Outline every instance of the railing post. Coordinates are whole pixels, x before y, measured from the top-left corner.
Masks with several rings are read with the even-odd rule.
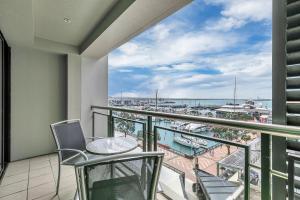
[[[247,146],[245,149],[245,158],[244,175],[244,198],[245,200],[249,200],[250,198],[250,166],[249,168],[250,162],[250,150],[249,152],[250,146]]]
[[[96,113],[92,112],[92,137],[95,137],[95,114]]]
[[[146,127],[146,126],[144,122],[142,126],[143,130],[143,151],[146,152],[147,150],[147,135],[146,130],[147,132]]]
[[[148,146],[147,150],[150,151],[152,151],[152,116],[147,116],[147,128],[148,142]]]
[[[111,134],[113,138],[115,134],[114,130],[115,128],[114,124],[115,126],[115,119],[112,115],[111,118]]]
[[[295,179],[294,174],[294,160],[292,156],[288,156],[288,199],[290,200],[294,200],[294,177]]]
[[[153,139],[154,141],[154,151],[157,151],[157,142],[158,137],[157,133],[158,135],[158,130],[156,126],[154,126],[154,135]]]
[[[265,200],[269,200],[271,199],[270,184],[270,143],[270,136],[266,134],[261,133],[261,199]]]
[[[113,137],[113,133],[112,130],[113,132],[112,127],[112,110],[109,110],[108,123],[107,127],[108,129],[108,137]]]

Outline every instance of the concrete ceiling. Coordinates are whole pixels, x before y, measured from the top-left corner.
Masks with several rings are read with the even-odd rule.
[[[41,38],[53,41],[71,45],[75,46],[79,46],[88,36],[91,32],[96,26],[105,16],[112,8],[118,0],[34,0],[33,4],[34,8],[35,28],[35,36]],[[64,17],[71,20],[69,23],[64,21]]]
[[[0,28],[2,32],[9,44],[28,46],[35,48],[61,53],[69,53],[82,54],[86,56],[99,58],[103,56],[113,49],[119,46],[146,29],[179,9],[190,2],[192,0],[0,0]],[[66,17],[71,22],[65,22]]]

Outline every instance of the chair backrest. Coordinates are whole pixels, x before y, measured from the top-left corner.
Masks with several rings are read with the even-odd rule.
[[[143,152],[141,153],[128,153],[104,157],[75,164],[75,165],[79,195],[81,200],[94,200],[98,199],[105,200],[115,200],[119,199],[130,200],[155,200],[157,185],[163,157],[164,153],[154,152]]]
[[[86,144],[83,132],[80,124],[80,120],[75,119],[77,120],[68,120],[56,123],[50,125],[56,144],[58,149],[74,149],[81,150],[81,151],[85,150]],[[79,153],[75,152],[69,151],[64,151],[60,152],[59,150],[59,156],[61,161],[62,161],[71,157]]]

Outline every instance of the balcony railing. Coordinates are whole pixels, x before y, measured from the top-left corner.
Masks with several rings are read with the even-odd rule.
[[[288,190],[289,198],[293,198],[294,194],[294,174],[283,173],[272,169],[271,165],[270,142],[270,136],[279,136],[281,137],[299,139],[300,137],[300,128],[298,127],[269,124],[264,124],[251,122],[214,118],[195,116],[167,113],[130,109],[117,107],[91,106],[93,117],[93,134],[95,134],[95,119],[97,114],[108,116],[108,126],[109,136],[113,136],[114,132],[116,119],[128,121],[142,125],[142,135],[141,144],[143,151],[147,151],[158,150],[159,131],[163,130],[178,135],[189,138],[188,136],[227,145],[234,146],[240,149],[243,149],[244,155],[244,168],[242,173],[243,179],[243,188],[244,192],[242,196],[246,199],[250,199],[250,169],[261,170],[261,193],[260,199],[271,199],[271,176],[275,176],[287,180],[289,188]],[[250,158],[251,150],[250,145],[222,139],[205,135],[176,130],[161,126],[153,125],[153,117],[167,119],[209,124],[216,126],[223,126],[236,129],[251,130],[260,133],[261,138],[260,166],[252,163]],[[145,116],[145,120],[140,121],[136,120],[123,118],[115,115],[120,112],[136,114],[138,115]],[[294,160],[297,158],[293,156],[289,156],[289,169],[294,170]],[[197,170],[199,162],[197,163],[198,158],[195,152],[193,155],[197,160],[193,170]],[[198,187],[203,186],[201,182],[196,178],[195,182],[198,183],[193,186]],[[201,190],[202,192],[207,194],[209,192]],[[194,147],[191,151],[196,151]]]

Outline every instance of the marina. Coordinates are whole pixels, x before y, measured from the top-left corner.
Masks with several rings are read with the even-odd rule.
[[[109,102],[115,106],[124,106],[135,109],[160,111],[201,116],[205,116],[221,118],[240,117],[242,120],[255,121],[263,123],[270,123],[271,111],[271,100],[251,100],[231,99],[193,100],[159,99],[125,98],[123,99],[113,98]],[[161,147],[180,155],[191,158],[200,155],[217,147],[222,144],[216,142],[188,136],[169,130],[158,129],[158,145]],[[215,137],[219,133],[214,132],[214,128],[210,125],[204,124],[189,123],[182,121],[174,121],[166,119],[154,118],[152,122],[153,126],[159,126],[176,130],[198,134],[202,134],[206,136]],[[241,131],[236,131],[235,134],[239,136],[232,136],[240,142],[244,138],[250,138],[252,137]],[[141,124],[134,123],[134,130],[133,135],[138,136],[143,129]],[[139,121],[146,122],[146,119],[137,115],[132,117]]]

